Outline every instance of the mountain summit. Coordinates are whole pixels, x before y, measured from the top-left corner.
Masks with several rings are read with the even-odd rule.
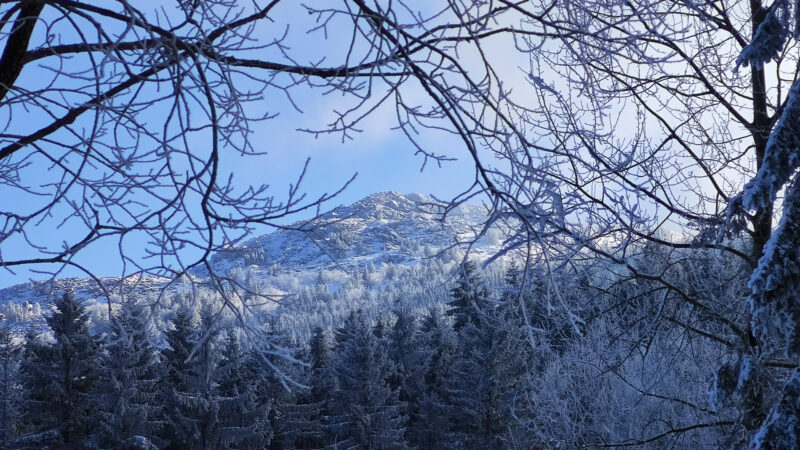
[[[454,209],[443,220],[441,206],[431,198],[421,194],[403,194],[392,192],[381,192],[369,196],[351,205],[339,207],[310,221],[297,223],[287,229],[251,239],[244,244],[219,253],[212,258],[212,265],[217,272],[224,272],[236,267],[280,265],[283,269],[298,270],[332,266],[348,267],[368,263],[411,263],[473,237],[486,216],[485,209],[479,206],[467,205]]]

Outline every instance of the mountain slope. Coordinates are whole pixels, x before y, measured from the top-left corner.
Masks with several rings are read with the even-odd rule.
[[[312,220],[295,224],[287,229],[260,236],[212,256],[211,265],[217,274],[255,279],[264,291],[280,295],[292,294],[300,287],[318,283],[322,272],[340,271],[339,278],[351,276],[366,267],[400,266],[413,267],[473,238],[485,219],[485,208],[467,204],[452,211],[442,220],[440,209],[432,199],[424,195],[383,192],[371,195],[353,204],[339,207]],[[0,290],[0,304],[11,302],[22,304],[29,302],[45,305],[51,302],[52,296],[71,289],[91,307],[99,309],[106,303],[106,295],[91,279],[63,279],[50,282],[30,282]],[[114,295],[146,295],[163,287],[168,279],[150,277],[136,280],[130,279],[122,283],[107,279]],[[471,249],[473,257],[484,259],[498,250],[497,239],[499,232],[492,230]],[[209,273],[199,270],[193,274],[196,282],[202,283]]]
[[[444,220],[431,198],[420,194],[405,195],[392,192],[383,192],[371,195],[349,206],[341,206],[307,223],[294,225],[305,231],[283,230],[255,238],[242,245],[213,256],[212,265],[217,272],[224,272],[234,267],[278,265],[286,269],[305,270],[315,268],[335,266],[347,268],[366,264],[395,263],[411,264],[473,237],[485,218],[484,207],[469,205],[461,206],[447,215]],[[474,249],[480,257],[498,249],[484,238]]]

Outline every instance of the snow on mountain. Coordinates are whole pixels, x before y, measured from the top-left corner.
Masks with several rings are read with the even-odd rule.
[[[237,267],[278,265],[285,269],[305,270],[331,266],[347,268],[366,264],[395,263],[411,264],[461,242],[466,242],[474,237],[487,214],[482,206],[464,205],[451,212],[442,220],[440,207],[429,197],[419,194],[404,195],[392,192],[381,192],[369,196],[349,206],[341,206],[311,221],[293,226],[305,231],[283,230],[255,238],[242,245],[214,255],[212,265],[216,271],[221,272]],[[482,239],[475,250],[479,256],[496,250],[489,239]]]
[[[443,220],[441,206],[431,198],[421,194],[401,194],[393,192],[381,192],[369,196],[353,204],[339,207],[310,221],[297,223],[287,229],[256,237],[239,246],[235,246],[212,256],[211,263],[215,271],[220,274],[247,272],[250,277],[257,277],[261,285],[272,293],[285,294],[300,285],[310,284],[324,271],[350,273],[365,266],[380,267],[386,264],[410,267],[451,248],[458,248],[458,244],[472,241],[486,217],[486,208],[476,205],[463,205],[449,212]],[[77,297],[98,308],[105,304],[106,295],[91,279],[62,279],[49,282],[30,282],[0,290],[0,304],[11,302],[49,304],[53,295],[72,289]],[[118,294],[123,286],[125,294],[154,291],[164,286],[168,280],[150,277],[113,284],[111,291]],[[500,233],[496,230],[491,230],[472,246],[472,257],[483,259],[497,252]],[[200,281],[209,274],[198,271],[193,274]],[[280,276],[293,273],[290,283]]]

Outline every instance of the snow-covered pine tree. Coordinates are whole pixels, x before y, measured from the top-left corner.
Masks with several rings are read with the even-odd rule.
[[[531,359],[531,346],[524,333],[527,329],[515,314],[514,303],[500,303],[497,307],[489,308],[485,316],[490,345],[485,360],[485,369],[488,375],[486,398],[486,413],[484,419],[484,426],[490,441],[489,448],[509,448],[512,442],[523,442],[524,427],[520,426],[524,418],[524,411],[516,406],[515,401],[516,396],[522,397],[523,389],[526,385],[523,381],[528,373],[528,364]]]
[[[31,328],[26,336],[26,342],[20,377],[25,393],[23,404],[24,412],[24,434],[17,439],[17,447],[38,447],[51,446],[73,448],[87,445],[94,440],[93,431],[98,418],[98,398],[95,390],[99,371],[101,351],[99,340],[89,333],[89,320],[84,308],[68,291],[55,302],[53,313],[46,321],[55,341],[52,345],[46,342],[44,337]]]
[[[192,396],[195,391],[196,380],[199,376],[194,360],[190,360],[194,346],[193,338],[195,327],[192,311],[186,306],[182,306],[176,312],[171,322],[172,327],[164,333],[167,347],[162,350],[162,358],[166,374],[162,388],[161,396],[164,402],[166,420],[163,438],[168,444],[168,448],[178,449],[183,448],[196,448],[199,440],[199,431],[192,407],[196,405],[191,400]]]
[[[516,304],[508,298],[501,302],[491,301],[488,290],[483,284],[474,267],[464,267],[457,286],[452,292],[453,300],[450,304],[458,306],[449,311],[461,325],[458,331],[458,350],[449,374],[449,400],[453,406],[452,419],[453,430],[456,435],[455,441],[464,448],[499,448],[505,446],[506,434],[517,428],[512,413],[513,396],[524,373],[528,357],[529,343],[524,340],[519,330],[528,329],[517,322],[514,313]]]
[[[56,365],[56,359],[53,347],[42,333],[34,326],[30,326],[26,332],[23,351],[23,356],[20,367],[20,380],[23,391],[22,408],[22,418],[19,428],[19,436],[15,441],[14,446],[24,448],[41,448],[58,445],[60,438],[58,427],[58,417],[53,412],[54,399],[59,391],[58,380],[54,377],[53,369]]]
[[[310,344],[311,373],[310,386],[311,398],[314,403],[322,403],[321,410],[323,416],[327,416],[330,408],[330,394],[336,390],[336,375],[334,371],[333,362],[334,357],[333,353],[334,343],[332,334],[329,329],[317,326],[315,329]]]
[[[271,447],[277,449],[308,449],[324,447],[322,436],[322,426],[320,414],[320,404],[312,403],[310,390],[302,388],[297,388],[276,397],[274,412],[272,416],[272,423],[275,429],[275,437],[271,443]],[[310,368],[302,367],[299,373],[295,372],[292,376],[293,381],[308,386],[310,382]],[[307,348],[303,348],[298,356],[302,360],[307,360]],[[277,389],[286,390],[282,386]]]
[[[269,399],[258,397],[258,386],[264,382],[264,370],[254,370],[256,366],[248,363],[248,353],[244,351],[239,338],[234,329],[227,329],[222,346],[222,356],[216,369],[215,374],[219,407],[218,412],[218,423],[216,429],[216,448],[225,449],[261,449],[269,446],[272,434],[269,415],[271,405]]]
[[[489,396],[491,348],[494,330],[481,315],[477,315],[480,321],[476,324],[471,321],[465,323],[458,334],[458,350],[452,366],[448,382],[449,400],[453,406],[452,429],[456,436],[455,440],[460,448],[489,448],[490,438],[486,422],[490,413]]]
[[[425,386],[426,355],[419,340],[419,327],[415,316],[409,309],[401,308],[395,311],[396,320],[388,337],[388,355],[394,369],[388,376],[389,387],[399,393],[399,400],[405,405],[404,417],[408,420],[405,425],[407,429],[414,427],[419,418],[420,403],[423,397]]]
[[[104,447],[117,448],[156,449],[161,443],[158,436],[163,424],[162,398],[159,394],[158,385],[162,375],[158,350],[152,345],[153,337],[148,328],[148,319],[146,307],[133,300],[124,301],[117,316],[112,320],[106,342],[99,390],[104,398],[101,422],[101,442]]]
[[[457,351],[457,337],[443,312],[435,307],[430,309],[422,321],[419,340],[420,350],[426,357],[425,362],[424,389],[418,411],[407,434],[410,443],[420,448],[457,448],[451,431],[454,408],[450,397],[449,382],[452,376],[451,371]]]
[[[243,370],[251,386],[255,403],[261,408],[265,408],[260,412],[266,415],[263,422],[258,425],[256,438],[265,440],[267,447],[274,448],[273,443],[275,442],[276,430],[275,424],[273,420],[275,416],[275,387],[270,377],[275,372],[265,364],[265,355],[252,344],[246,352]],[[245,442],[241,448],[248,448]],[[263,433],[259,436],[258,437],[258,433]]]
[[[458,271],[456,285],[451,291],[452,300],[448,304],[451,308],[447,313],[455,318],[454,327],[455,331],[459,332],[463,327],[469,323],[476,325],[480,319],[480,309],[482,304],[486,301],[489,296],[489,292],[484,283],[482,278],[479,273],[476,265],[473,261],[467,260],[460,265]]]
[[[248,366],[262,374],[261,381],[257,389],[257,397],[270,405],[269,418],[273,433],[270,443],[270,448],[275,449],[295,448],[301,433],[297,433],[297,428],[309,418],[301,405],[304,399],[299,398],[302,388],[297,384],[307,380],[308,368],[296,363],[295,360],[305,360],[304,349],[298,347],[296,342],[286,334],[277,332],[282,327],[274,320],[268,319],[262,331],[266,333],[274,333],[270,339],[271,345],[262,349],[253,345],[248,360]]]
[[[446,313],[454,317],[454,329],[458,337],[458,349],[448,379],[448,399],[453,408],[451,418],[452,430],[455,436],[454,442],[459,446],[473,448],[486,448],[489,442],[484,423],[487,415],[487,398],[489,379],[488,365],[493,329],[487,322],[486,312],[489,308],[489,292],[473,261],[465,261],[459,268],[457,284],[451,291],[452,300],[447,304],[452,308]]]
[[[350,314],[336,333],[336,357],[334,363],[337,376],[337,389],[334,393],[334,411],[331,430],[335,432],[335,441],[333,445],[346,447],[353,446],[364,448],[405,448],[402,407],[397,392],[392,390],[386,381],[385,374],[389,372],[389,362],[383,347],[370,326],[363,312],[359,310]]]
[[[220,356],[218,346],[219,329],[210,309],[206,306],[201,312],[200,324],[196,325],[191,310],[185,305],[179,308],[172,322],[173,328],[165,333],[168,346],[162,353],[167,372],[165,387],[168,391],[166,395],[167,403],[165,410],[167,415],[166,439],[169,443],[170,448],[187,448],[208,449],[213,448],[217,440],[219,404],[217,385],[214,375]]]
[[[304,373],[302,382],[307,385],[308,389],[296,391],[293,397],[293,402],[289,405],[283,405],[283,413],[281,419],[282,427],[288,430],[282,438],[284,447],[305,449],[322,448],[335,442],[335,435],[328,427],[329,417],[332,410],[332,396],[335,391],[336,383],[336,377],[332,364],[333,340],[330,330],[319,326],[314,329],[307,351],[310,367]]]
[[[214,449],[218,433],[220,401],[217,381],[215,377],[217,367],[222,356],[220,350],[220,330],[215,315],[210,306],[206,306],[201,310],[200,319],[200,326],[193,338],[195,344],[193,360],[197,369],[196,390],[187,398],[188,404],[194,411],[200,434],[200,449]]]
[[[55,342],[54,349],[55,363],[53,375],[59,381],[57,394],[52,409],[59,412],[59,429],[64,445],[76,447],[84,444],[90,439],[98,418],[97,399],[95,388],[99,373],[101,350],[99,340],[89,333],[89,319],[83,305],[75,299],[72,293],[66,292],[55,304],[56,308],[52,315],[46,318],[46,322],[52,331]]]
[[[17,423],[20,413],[21,390],[19,384],[19,370],[21,347],[19,339],[0,315],[0,450],[4,450],[8,448],[11,441],[16,434]]]
[[[334,364],[334,338],[330,328],[316,327],[310,343],[311,374],[310,385],[310,402],[318,406],[317,416],[319,423],[318,433],[315,426],[315,435],[310,438],[319,446],[334,442],[332,430],[330,428],[330,418],[334,411],[333,394],[337,389],[337,379]]]

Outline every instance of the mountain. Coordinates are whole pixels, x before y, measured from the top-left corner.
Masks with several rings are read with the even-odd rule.
[[[403,194],[392,192],[381,192],[369,196],[355,203],[338,207],[309,221],[299,222],[282,230],[253,238],[241,245],[231,247],[212,256],[211,265],[216,273],[243,279],[257,280],[262,292],[280,295],[292,294],[300,288],[318,283],[322,274],[337,273],[336,281],[328,283],[331,290],[346,282],[347,277],[369,267],[373,270],[400,267],[411,268],[446,255],[452,262],[463,254],[458,244],[472,241],[486,217],[486,209],[478,205],[462,205],[452,210],[443,218],[441,204],[422,194]],[[91,308],[101,312],[106,306],[106,295],[93,280],[72,278],[43,282],[29,282],[0,290],[0,305],[11,302],[18,304],[49,304],[53,296],[70,289]],[[155,292],[169,281],[162,278],[146,277],[126,280],[103,279],[109,287],[108,292],[142,295]],[[472,246],[471,256],[483,260],[498,251],[499,230],[492,229]],[[209,273],[199,270],[193,274],[196,282],[202,283]],[[180,290],[182,285],[178,284],[171,289]]]
[[[294,224],[290,229],[279,231],[252,239],[244,244],[216,254],[212,258],[212,267],[221,274],[235,267],[265,267],[276,265],[288,270],[303,270],[328,267],[352,268],[371,263],[413,264],[442,250],[473,238],[486,217],[485,208],[474,205],[463,205],[450,212],[442,219],[442,206],[429,197],[421,194],[401,194],[393,192],[381,192],[369,196],[351,205],[339,207],[308,222]],[[482,256],[497,250],[487,239],[482,239],[475,248],[476,255]]]

